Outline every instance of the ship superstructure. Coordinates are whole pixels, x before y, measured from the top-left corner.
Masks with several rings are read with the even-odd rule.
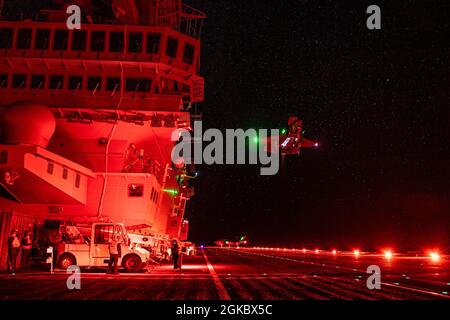
[[[168,239],[187,239],[188,223],[184,216],[186,201],[194,194],[189,182],[192,169],[185,166],[176,166],[171,162],[172,132],[178,128],[190,129],[193,105],[203,101],[204,79],[199,75],[200,47],[200,26],[205,14],[184,4],[179,0],[123,0],[117,1],[55,1],[49,8],[41,8],[38,13],[26,14],[8,8],[7,1],[3,2],[3,14],[0,23],[0,111],[2,119],[0,153],[0,239],[1,267],[6,264],[6,242],[11,230],[32,231],[47,220],[84,224],[108,220],[123,223],[130,232]],[[83,14],[81,30],[68,30],[66,7],[72,4],[79,5]],[[94,10],[100,5],[104,6],[102,10]]]

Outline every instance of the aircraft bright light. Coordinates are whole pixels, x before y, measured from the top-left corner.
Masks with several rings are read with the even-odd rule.
[[[384,253],[385,258],[387,259],[391,259],[393,256],[393,255],[392,251],[388,250],[387,249]]]
[[[438,262],[440,259],[440,255],[436,252],[431,252],[430,255],[432,261],[434,262]]]

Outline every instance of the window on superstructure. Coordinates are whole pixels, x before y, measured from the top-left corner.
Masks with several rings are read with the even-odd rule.
[[[79,173],[76,174],[75,183],[75,187],[78,188],[80,187],[81,179],[81,177]]]
[[[68,85],[68,89],[71,90],[77,90],[82,89],[82,85],[83,77],[81,76],[70,76],[69,78]]]
[[[183,62],[188,64],[192,65],[193,63],[195,48],[193,45],[186,43],[184,47],[183,60]]]
[[[68,31],[66,30],[56,30],[55,33],[54,38],[53,49],[56,50],[67,50],[68,35]]]
[[[126,78],[126,90],[128,91],[141,92],[149,92],[151,87],[151,79],[150,79],[149,79],[128,78],[127,80]]]
[[[147,53],[155,54],[159,52],[159,50],[161,39],[161,34],[157,33],[150,33],[148,34],[147,35]]]
[[[43,75],[32,75],[31,82],[31,88],[34,89],[43,89],[44,87],[45,80],[45,76]]]
[[[169,37],[167,42],[166,55],[172,58],[176,58],[177,56],[178,44],[178,40],[174,38],[170,37]]]
[[[144,185],[142,184],[129,184],[128,191],[129,198],[130,197],[143,197],[144,189]]]
[[[63,86],[64,76],[60,75],[52,75],[54,76],[50,76],[49,87],[51,89],[59,89],[57,90],[63,89]]]
[[[109,91],[116,91],[120,89],[120,78],[114,78],[110,77],[108,78],[107,79],[107,84],[106,89]]]
[[[124,46],[124,33],[122,32],[111,32],[110,37],[110,48],[109,48],[111,52],[123,52]]]
[[[31,47],[32,35],[32,29],[27,29],[29,28],[25,29],[19,29],[17,41],[17,49],[28,49]]]
[[[47,173],[51,175],[53,174],[54,170],[54,164],[50,162],[48,162],[47,169]]]
[[[0,74],[0,88],[7,88],[8,84],[8,74]]]
[[[128,51],[131,52],[141,52],[142,50],[143,37],[142,33],[135,32],[131,32],[130,34],[129,32],[128,47]]]
[[[91,33],[91,51],[97,52],[101,52],[104,51],[105,45],[105,32],[95,31]]]
[[[67,180],[68,176],[68,168],[64,167],[63,169],[63,173],[62,175],[63,179]]]
[[[26,75],[24,74],[15,74],[13,77],[13,88],[25,88],[26,84]]]
[[[12,46],[14,35],[14,29],[12,28],[0,28],[0,49],[8,49],[12,48]]]
[[[102,78],[100,77],[91,76],[93,77],[88,77],[87,85],[87,89],[90,90],[100,90],[101,88],[101,84]]]
[[[42,50],[46,50],[49,48],[50,34],[50,30],[48,29],[40,29],[36,31],[35,45],[35,49]]]
[[[75,31],[73,32],[72,45],[72,50],[75,51],[84,51],[86,50],[87,32],[85,31]]]
[[[6,151],[1,151],[0,154],[0,163],[2,164],[6,164],[8,159],[8,152]]]

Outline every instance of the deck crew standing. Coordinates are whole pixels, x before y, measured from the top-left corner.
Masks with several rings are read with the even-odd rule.
[[[180,258],[179,253],[179,248],[178,243],[175,239],[174,241],[173,239],[171,247],[171,251],[174,267],[174,269],[178,269],[180,268],[179,259]]]
[[[29,271],[30,269],[30,261],[32,246],[33,242],[32,241],[31,233],[27,231],[25,234],[24,238],[22,240],[22,244],[21,265],[21,269]]]
[[[111,273],[118,274],[118,260],[121,255],[121,248],[119,240],[117,236],[113,236],[110,240],[109,245],[110,261],[109,259],[108,269],[107,273]]]
[[[20,238],[19,240],[18,234],[18,230],[16,229],[12,231],[11,235],[8,240],[8,272],[12,272],[12,275],[15,275],[16,271],[16,269],[17,259],[20,253],[21,245]]]

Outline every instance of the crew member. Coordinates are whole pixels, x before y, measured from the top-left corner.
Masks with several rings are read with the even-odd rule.
[[[180,268],[179,263],[179,248],[178,243],[175,239],[174,241],[173,239],[171,247],[171,252],[175,270]]]
[[[21,268],[24,270],[30,270],[30,261],[32,246],[33,242],[32,241],[31,233],[27,231],[25,234],[24,238],[22,240],[22,245],[21,264]]]
[[[118,260],[121,255],[121,248],[119,240],[117,236],[113,236],[110,240],[109,245],[110,261],[109,259],[108,269],[107,273],[111,273],[118,274]]]
[[[11,235],[8,240],[8,272],[12,272],[12,275],[15,275],[16,272],[16,268],[17,258],[20,252],[21,244],[21,243],[18,236],[18,230],[14,229],[11,234]]]

